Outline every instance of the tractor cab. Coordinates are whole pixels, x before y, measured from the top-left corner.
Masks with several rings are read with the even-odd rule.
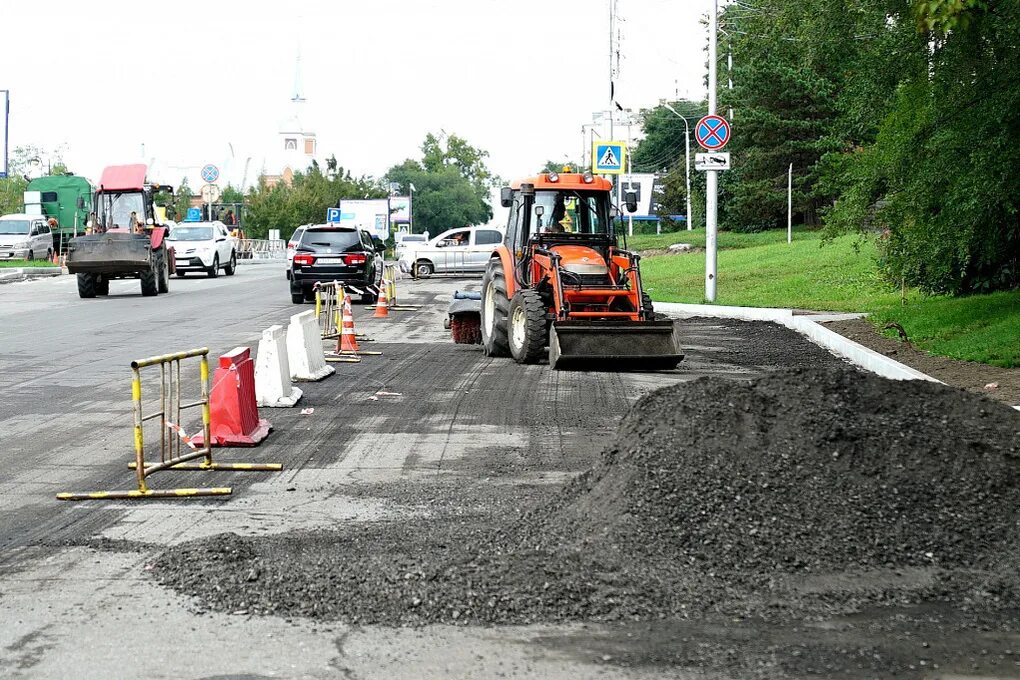
[[[508,353],[521,363],[535,363],[549,346],[549,361],[554,367],[607,362],[618,368],[626,364],[654,368],[673,368],[681,359],[672,322],[657,319],[650,299],[642,289],[639,267],[640,256],[619,247],[613,224],[612,182],[587,173],[550,173],[522,180],[503,189],[500,202],[511,210],[504,245],[497,249],[483,280],[481,323],[483,346],[490,357]],[[632,194],[627,196],[627,209],[636,210]]]

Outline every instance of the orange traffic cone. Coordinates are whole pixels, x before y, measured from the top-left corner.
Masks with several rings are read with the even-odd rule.
[[[357,342],[353,314],[349,296],[345,292],[343,304],[342,327],[337,349],[337,354],[357,354],[360,350]]]
[[[389,307],[386,289],[388,287],[384,285],[379,288],[379,294],[373,318],[378,318],[387,317],[389,312]]]

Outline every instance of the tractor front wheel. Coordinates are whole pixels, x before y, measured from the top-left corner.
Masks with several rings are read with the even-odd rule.
[[[520,363],[537,363],[541,358],[548,343],[548,335],[545,306],[536,290],[524,289],[516,292],[509,305],[509,348],[514,360]]]
[[[482,288],[481,325],[483,351],[486,356],[495,357],[504,357],[510,355],[509,345],[507,333],[507,321],[509,314],[509,301],[506,291],[506,283],[501,263],[498,259],[490,262],[483,277]]]
[[[164,294],[169,292],[169,281],[170,277],[169,270],[169,264],[166,251],[164,250],[162,254],[158,259],[158,267],[159,267],[157,283],[158,289],[158,293]]]
[[[160,275],[158,271],[158,266],[155,262],[151,268],[140,274],[141,294],[146,297],[158,295],[158,279]]]
[[[77,273],[77,287],[80,298],[85,299],[96,297],[96,275],[89,273]]]

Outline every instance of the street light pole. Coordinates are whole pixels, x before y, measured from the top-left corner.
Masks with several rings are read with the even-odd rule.
[[[717,243],[718,171],[708,169],[706,179],[706,252],[705,297],[708,302],[714,302],[716,298],[717,258]],[[717,42],[718,0],[712,0],[711,14],[709,24],[709,68],[708,91],[708,115],[716,115],[717,63]]]
[[[693,229],[691,222],[690,156],[690,144],[689,125],[687,119],[679,113],[667,103],[663,102],[663,106],[682,120],[685,127],[685,171],[686,193],[686,211],[685,220],[688,232]]]

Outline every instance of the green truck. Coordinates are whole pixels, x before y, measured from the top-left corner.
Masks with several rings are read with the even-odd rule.
[[[54,252],[64,253],[68,239],[84,234],[89,215],[93,209],[93,187],[85,178],[73,175],[57,175],[37,178],[30,181],[24,194],[25,214],[42,215],[56,220],[57,226],[52,229]]]

